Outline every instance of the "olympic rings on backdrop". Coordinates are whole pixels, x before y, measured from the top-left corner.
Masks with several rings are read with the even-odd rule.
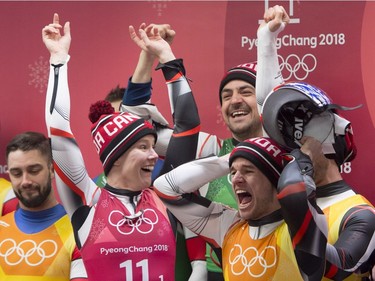
[[[284,77],[285,80],[289,80],[293,75],[295,79],[300,80],[305,80],[312,71],[314,71],[317,65],[317,60],[314,55],[310,54],[306,54],[300,59],[299,55],[293,54],[289,54],[285,60],[284,59],[281,55],[278,55],[280,66],[281,71],[287,71],[288,73],[287,77]]]

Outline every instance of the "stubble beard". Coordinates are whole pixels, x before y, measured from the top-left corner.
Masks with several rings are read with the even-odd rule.
[[[252,120],[252,121],[243,126],[241,126],[238,128],[229,124],[228,127],[232,134],[235,139],[239,141],[243,141],[249,138],[252,138],[261,136],[262,132],[261,125],[260,121],[256,121]]]
[[[41,188],[41,186],[39,185],[35,187],[37,188],[39,193],[37,197],[27,198],[23,196],[22,197],[22,193],[16,192],[15,193],[16,196],[21,203],[28,208],[35,208],[41,206],[46,200],[49,196],[51,192],[52,188],[52,184],[49,176],[49,179],[45,187],[46,188]]]

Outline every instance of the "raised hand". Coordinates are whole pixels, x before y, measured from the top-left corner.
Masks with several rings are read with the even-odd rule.
[[[290,19],[283,6],[278,5],[274,5],[276,6],[271,7],[265,11],[264,16],[264,24],[270,23],[268,25],[271,32],[273,32],[279,29],[281,25],[285,25],[289,23]]]
[[[301,140],[302,145],[300,149],[303,153],[309,156],[313,164],[314,168],[314,170],[318,171],[319,170],[326,165],[325,157],[323,152],[322,145],[319,141],[312,137],[308,136],[304,136]]]
[[[160,36],[171,45],[173,41],[176,34],[176,33],[171,27],[169,24],[152,24],[154,23],[150,24],[145,28],[146,33],[149,37],[154,35],[153,32],[153,31],[156,27]]]
[[[132,40],[144,51],[157,57],[161,63],[164,63],[171,60],[175,59],[169,43],[160,35],[158,25],[151,25],[146,28],[144,23],[141,25],[137,34],[133,26],[129,26],[129,33]],[[162,28],[161,31],[164,36],[169,36],[169,39],[173,40],[175,33],[170,30],[166,30]]]
[[[70,23],[66,22],[63,29],[63,35],[61,32],[62,27],[59,22],[59,16],[56,12],[53,17],[53,23],[46,26],[42,29],[42,37],[43,41],[51,55],[51,63],[58,63],[65,62],[68,56],[71,40],[70,27]]]

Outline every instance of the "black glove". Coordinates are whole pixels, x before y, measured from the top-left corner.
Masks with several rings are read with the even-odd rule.
[[[312,162],[309,156],[301,151],[300,149],[295,149],[291,151],[291,152],[287,154],[288,158],[290,157],[291,158],[288,163],[287,162],[284,166],[295,160],[298,166],[299,166],[300,172],[303,175],[307,175],[311,177],[313,177],[314,171]]]

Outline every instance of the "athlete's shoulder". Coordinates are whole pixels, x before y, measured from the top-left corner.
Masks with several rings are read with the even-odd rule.
[[[200,132],[199,135],[198,141],[197,158],[208,157],[206,156],[214,155],[218,155],[223,145],[223,140],[218,137],[217,135],[213,135],[205,132]]]

